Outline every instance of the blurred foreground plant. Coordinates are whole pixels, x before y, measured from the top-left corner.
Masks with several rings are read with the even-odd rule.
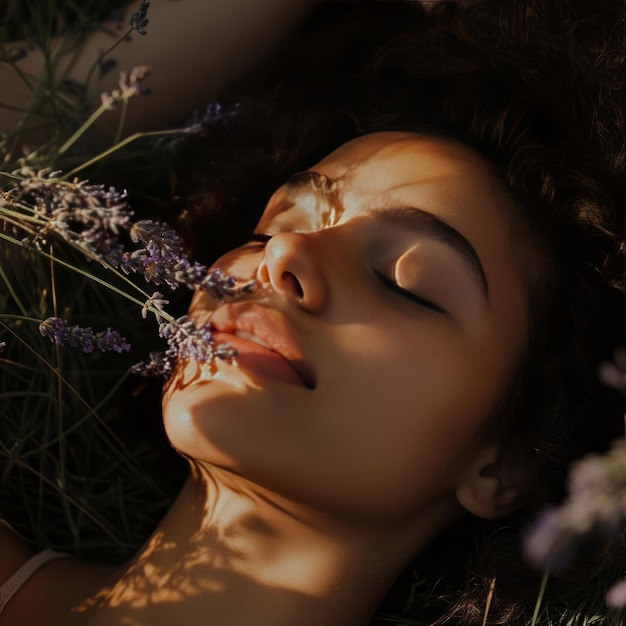
[[[589,455],[573,463],[569,471],[568,497],[560,506],[546,510],[537,521],[526,540],[526,554],[535,565],[552,571],[566,566],[582,545],[591,539],[599,539],[603,541],[613,541],[623,532],[626,525],[626,442],[618,439],[607,453]],[[626,347],[615,350],[614,362],[604,364],[598,374],[605,384],[620,391],[626,396]],[[612,608],[626,608],[626,578],[614,585],[607,591],[606,602]]]

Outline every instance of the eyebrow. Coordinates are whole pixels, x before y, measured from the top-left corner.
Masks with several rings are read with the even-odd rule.
[[[387,223],[394,224],[441,243],[453,249],[459,256],[466,268],[481,288],[485,298],[489,301],[489,287],[484,268],[475,249],[465,236],[449,224],[431,213],[422,209],[411,206],[392,206],[392,207],[376,209],[374,213]]]
[[[489,287],[484,268],[474,247],[465,236],[452,226],[435,215],[423,209],[412,206],[403,206],[378,207],[374,212],[375,216],[389,224],[410,230],[422,236],[426,236],[451,248],[458,254],[466,268],[481,288],[485,297],[489,302]],[[313,192],[326,198],[336,193],[338,182],[330,177],[315,171],[308,170],[294,175],[286,182],[285,187],[287,191],[295,191],[307,187]]]

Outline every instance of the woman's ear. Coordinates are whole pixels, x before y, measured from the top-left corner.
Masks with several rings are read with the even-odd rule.
[[[456,497],[459,504],[470,513],[480,518],[493,520],[504,517],[514,512],[523,503],[528,481],[529,469],[528,465],[521,457],[513,452],[509,455],[502,452],[500,445],[494,444],[488,444],[483,447],[468,466],[462,480],[456,489]]]

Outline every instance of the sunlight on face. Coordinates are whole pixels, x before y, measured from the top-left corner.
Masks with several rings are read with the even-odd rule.
[[[190,314],[217,327],[216,339],[231,343],[239,352],[238,365],[218,364],[213,379],[178,379],[168,390],[164,403],[165,426],[175,448],[198,461],[226,468],[284,497],[329,511],[374,518],[398,519],[450,497],[481,441],[481,427],[496,402],[519,355],[526,336],[526,306],[522,278],[515,260],[511,221],[515,202],[479,154],[459,144],[409,133],[391,132],[366,135],[340,147],[308,172],[296,176],[272,196],[258,224],[254,241],[223,256],[215,265],[243,279],[256,278],[260,288],[247,299],[219,306],[198,294]]]

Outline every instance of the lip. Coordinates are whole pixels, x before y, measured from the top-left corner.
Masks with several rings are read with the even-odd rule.
[[[242,367],[264,375],[281,379],[285,382],[301,385],[309,389],[314,389],[316,385],[314,372],[304,358],[303,353],[295,338],[295,333],[286,317],[277,310],[249,302],[243,302],[223,305],[214,310],[208,321],[217,332],[213,334],[216,343],[229,343],[238,353],[237,361]],[[253,336],[265,345],[261,345],[250,338],[235,335],[237,331]]]

